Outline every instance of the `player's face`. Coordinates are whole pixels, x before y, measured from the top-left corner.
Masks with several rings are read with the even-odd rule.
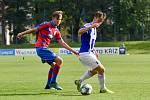
[[[93,22],[94,24],[95,22],[98,26],[96,27],[99,27],[101,23],[101,19],[96,17],[94,17]]]
[[[58,25],[60,24],[62,19],[62,15],[58,15],[60,16],[58,17],[53,18],[53,20],[56,26],[60,26]]]
[[[94,17],[94,23],[98,23],[102,22],[102,18],[96,17]]]

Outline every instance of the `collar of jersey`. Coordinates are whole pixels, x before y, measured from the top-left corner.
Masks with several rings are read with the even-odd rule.
[[[51,26],[54,28],[58,27],[57,26],[56,27],[53,21],[50,21]]]

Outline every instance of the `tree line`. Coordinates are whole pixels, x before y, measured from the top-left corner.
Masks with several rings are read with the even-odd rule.
[[[15,43],[27,41],[28,43],[27,39],[21,40],[16,39],[16,37],[17,33],[23,31],[36,25],[44,21],[50,21],[50,16],[53,11],[58,10],[62,10],[64,13],[62,24],[59,27],[62,33],[64,38],[69,41],[73,41],[78,42],[78,36],[77,32],[80,26],[81,26],[85,23],[90,22],[95,11],[100,10],[105,13],[107,14],[107,18],[104,24],[99,28],[98,29],[98,35],[97,40],[100,41],[118,41],[139,40],[149,40],[150,38],[150,29],[149,31],[150,23],[150,0],[0,0],[0,7],[1,13],[0,20],[2,27],[2,41],[5,45],[5,31],[7,27],[12,38],[12,43]]]

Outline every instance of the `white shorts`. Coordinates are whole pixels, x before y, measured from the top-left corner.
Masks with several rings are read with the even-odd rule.
[[[93,68],[95,68],[99,65],[101,65],[101,63],[97,58],[92,52],[86,52],[78,54],[80,55],[79,58],[81,62],[89,68],[95,69]]]

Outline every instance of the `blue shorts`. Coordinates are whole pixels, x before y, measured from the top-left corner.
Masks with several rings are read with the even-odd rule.
[[[57,58],[56,54],[51,51],[47,48],[39,47],[41,48],[36,48],[37,55],[41,58],[42,63],[47,63],[45,62],[52,63],[53,63],[55,59],[56,58]]]

